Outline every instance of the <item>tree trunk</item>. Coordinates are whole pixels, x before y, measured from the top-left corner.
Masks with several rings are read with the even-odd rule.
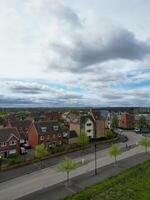
[[[69,178],[69,171],[67,171],[67,186],[69,186],[69,181],[70,183]]]
[[[84,149],[83,147],[82,154],[82,158],[81,163],[84,164],[85,162],[85,160],[84,155],[85,157],[84,153]]]
[[[117,162],[116,155],[114,156],[115,158],[115,163],[114,163],[116,166]]]
[[[147,146],[145,146],[145,154],[147,154]]]

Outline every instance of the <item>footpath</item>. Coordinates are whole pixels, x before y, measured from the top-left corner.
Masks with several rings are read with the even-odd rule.
[[[99,173],[97,176],[93,176],[94,164],[94,160],[88,162],[84,165],[79,166],[78,168],[71,172],[70,177],[74,179],[72,179],[73,183],[70,187],[66,187],[64,183],[66,179],[66,174],[62,172],[58,171],[58,165],[54,166],[25,175],[2,183],[0,183],[0,200],[13,200],[18,198],[25,199],[37,199],[35,200],[42,199],[49,200],[61,199],[65,196],[72,193],[77,191],[95,182],[102,180],[102,177],[105,178],[115,174],[122,170],[134,165],[144,160],[149,159],[149,155],[143,154],[144,150],[141,146],[137,146],[127,151],[124,151],[118,158],[119,162],[118,163],[118,167],[114,167],[113,164],[114,160],[108,156],[108,152],[103,153],[103,155],[98,154],[97,165]],[[73,182],[77,179],[79,183]],[[44,192],[42,197],[43,190],[48,192]],[[92,178],[89,179],[88,180],[87,176]],[[104,169],[105,173],[101,171]],[[48,194],[48,196],[45,195]]]

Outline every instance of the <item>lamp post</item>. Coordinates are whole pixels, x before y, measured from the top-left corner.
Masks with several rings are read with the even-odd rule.
[[[90,110],[91,115],[95,123],[94,124],[94,154],[95,168],[95,175],[97,175],[97,150],[96,137],[96,121],[93,115],[92,110]]]
[[[2,156],[0,154],[0,169],[1,171],[2,161]]]

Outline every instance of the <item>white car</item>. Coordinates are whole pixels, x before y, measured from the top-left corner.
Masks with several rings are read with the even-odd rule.
[[[140,129],[139,128],[135,128],[135,132],[138,133],[140,133]]]

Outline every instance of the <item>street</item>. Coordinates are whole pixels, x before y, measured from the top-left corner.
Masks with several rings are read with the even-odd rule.
[[[59,171],[58,172],[58,168],[57,164],[50,167],[40,170],[33,172],[33,173],[18,177],[11,180],[0,183],[0,195],[3,199],[1,200],[11,200],[22,197],[31,193],[36,192],[39,190],[42,190],[46,188],[51,187],[61,182],[64,182],[66,178],[66,174]],[[93,154],[89,153],[86,157],[86,163],[85,165],[81,165],[71,173],[71,178],[74,178],[87,173],[91,173],[92,170],[94,170],[94,158]],[[108,154],[109,149],[107,148],[97,152],[97,164],[98,168],[104,167],[110,165],[114,162],[113,158],[110,158]],[[135,146],[135,147],[123,152],[118,158],[119,161],[130,158],[130,162],[132,162],[132,157],[133,157],[144,152],[144,148],[140,146]],[[135,133],[126,131],[122,133],[125,134],[129,136],[128,146],[129,145],[135,145],[137,142],[142,136],[140,135],[135,135]],[[125,148],[126,143],[119,143],[119,147]],[[75,159],[78,164],[81,160],[81,157],[79,157]],[[133,164],[134,166],[134,161]]]
[[[39,162],[35,162],[37,163],[34,163],[24,166],[1,172],[0,173],[0,183],[2,182],[7,181],[14,178],[37,171],[41,169],[41,163]],[[59,163],[63,156],[56,156],[58,157],[51,158],[43,161],[42,164],[42,168],[46,168],[52,166],[53,166]],[[74,159],[76,158],[80,158],[80,157],[82,153],[80,150],[71,153],[67,153],[67,157],[68,156]],[[97,145],[97,151],[101,151],[102,150],[110,147],[112,145],[107,143],[105,144],[103,144]],[[94,147],[94,146],[91,147],[85,150],[85,153],[86,155],[91,154],[91,158],[93,157]],[[119,142],[121,141],[116,141]]]

